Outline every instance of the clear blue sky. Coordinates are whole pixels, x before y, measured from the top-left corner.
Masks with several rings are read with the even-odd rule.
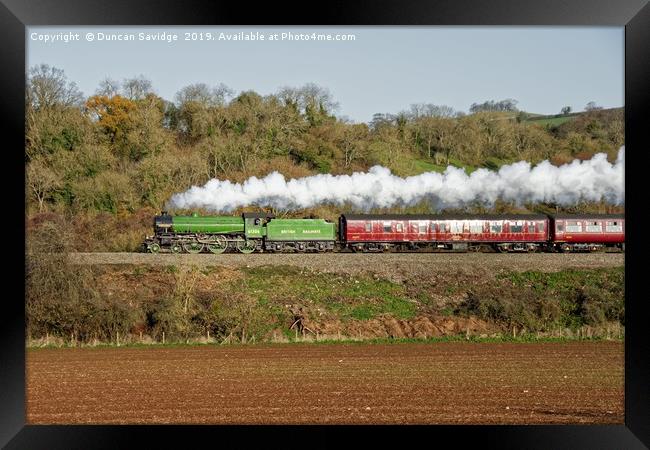
[[[236,91],[253,90],[263,95],[272,93],[284,86],[298,86],[312,82],[329,89],[340,106],[336,114],[360,122],[368,122],[376,112],[393,113],[406,109],[413,103],[445,104],[467,112],[471,103],[508,98],[519,100],[519,109],[544,114],[555,114],[566,104],[579,112],[590,100],[605,108],[624,106],[624,27],[263,27],[236,27],[29,27],[27,31],[27,66],[43,63],[63,69],[70,80],[75,81],[85,95],[92,95],[101,80],[107,77],[118,80],[143,74],[151,80],[157,94],[171,101],[179,89],[189,84],[203,82],[212,85],[224,83]],[[261,33],[268,37],[271,33],[353,33],[356,37],[355,41],[301,41],[291,40],[269,41],[184,41],[184,32],[215,33]],[[86,41],[87,32],[134,33],[137,41]],[[71,42],[32,40],[32,33],[45,34],[80,33],[80,40]],[[179,40],[174,42],[138,40],[140,33],[177,33]]]

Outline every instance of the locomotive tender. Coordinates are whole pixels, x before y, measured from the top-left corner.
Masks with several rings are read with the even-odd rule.
[[[142,250],[149,252],[195,253],[208,252],[219,254],[228,251],[245,253],[260,252],[328,252],[337,251],[372,252],[395,251],[443,251],[462,252],[473,251],[528,252],[542,251],[551,252],[594,251],[610,249],[625,250],[624,214],[543,215],[539,214],[475,215],[440,215],[344,214],[339,217],[338,233],[334,223],[321,219],[279,219],[268,213],[244,213],[240,216],[172,216],[164,212],[154,218],[154,235],[146,237]]]

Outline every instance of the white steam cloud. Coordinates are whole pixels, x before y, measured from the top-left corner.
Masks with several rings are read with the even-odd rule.
[[[401,205],[411,205],[428,200],[436,209],[455,208],[478,202],[487,206],[491,205],[498,199],[513,201],[518,204],[546,202],[572,206],[582,200],[591,201],[603,200],[612,204],[624,204],[624,147],[620,148],[615,164],[608,163],[605,153],[596,154],[592,159],[583,161],[579,160],[557,167],[546,161],[532,167],[530,163],[523,161],[503,166],[497,171],[479,169],[468,175],[464,170],[450,166],[442,173],[430,172],[404,178],[393,175],[386,167],[374,166],[366,173],[356,172],[351,175],[335,175],[323,174],[288,180],[280,173],[274,172],[261,179],[252,177],[242,183],[213,179],[201,187],[194,186],[185,192],[173,195],[167,207],[183,209],[196,208],[225,212],[244,206],[272,207],[282,210],[300,209],[328,203],[342,205],[347,203],[360,210]]]

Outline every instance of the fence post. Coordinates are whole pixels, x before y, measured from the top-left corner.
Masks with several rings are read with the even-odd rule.
[[[162,343],[165,344],[165,333],[163,330],[162,335]]]

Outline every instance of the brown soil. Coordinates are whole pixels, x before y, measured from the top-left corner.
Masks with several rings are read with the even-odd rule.
[[[296,345],[225,346],[129,349],[43,349],[27,351],[27,422],[31,424],[128,424],[191,423],[228,424],[232,423],[297,424],[333,423],[350,424],[409,423],[491,424],[561,423],[622,424],[624,419],[624,361],[622,344],[610,342],[522,344],[452,343]]]
[[[492,324],[474,317],[464,317],[427,315],[419,315],[411,319],[398,319],[388,315],[383,315],[367,320],[351,320],[343,321],[335,317],[323,319],[316,321],[309,319],[304,320],[303,324],[312,331],[311,335],[307,332],[306,337],[311,340],[315,339],[314,333],[318,332],[321,339],[328,339],[335,340],[341,336],[348,339],[400,338],[418,338],[422,339],[445,336],[456,336],[460,334],[468,334],[472,336],[489,337],[495,337],[502,334],[502,330],[496,324]],[[277,329],[276,333],[281,335],[281,330]]]

